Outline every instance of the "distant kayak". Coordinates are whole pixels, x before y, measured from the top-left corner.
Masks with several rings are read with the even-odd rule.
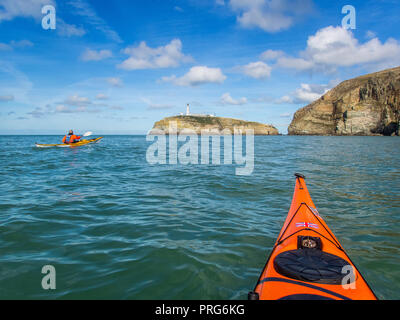
[[[304,176],[296,173],[296,184],[292,203],[286,220],[253,292],[249,293],[249,300],[377,300],[375,295],[318,212],[311,198],[306,185]]]
[[[67,148],[71,148],[76,147],[83,146],[96,143],[100,141],[103,137],[101,137],[97,138],[88,140],[82,140],[79,142],[71,144],[41,144],[35,143],[36,147],[43,148],[60,147]]]

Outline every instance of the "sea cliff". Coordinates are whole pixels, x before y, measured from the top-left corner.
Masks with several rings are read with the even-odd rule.
[[[289,135],[399,135],[400,109],[400,67],[390,69],[366,75],[349,80],[343,82],[325,94],[321,98],[296,112],[288,130]]]

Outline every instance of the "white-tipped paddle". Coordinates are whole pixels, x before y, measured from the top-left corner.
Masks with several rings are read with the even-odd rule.
[[[93,135],[93,132],[89,132],[91,131],[85,133],[84,132],[83,137],[87,137]]]

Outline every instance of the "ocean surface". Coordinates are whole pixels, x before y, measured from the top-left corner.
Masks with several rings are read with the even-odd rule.
[[[319,211],[370,285],[380,299],[400,299],[400,137],[295,137],[287,136],[255,137],[254,172],[248,176],[235,176],[236,164],[226,165],[151,165],[146,160],[146,151],[153,142],[147,142],[145,136],[106,136],[99,144],[76,148],[34,148],[34,142],[58,143],[62,136],[0,136],[0,299],[246,299],[248,291],[253,289],[288,212],[295,183],[293,172],[306,174],[309,191]],[[41,283],[44,276],[41,272],[44,265],[53,265],[56,271],[56,290],[43,290]]]

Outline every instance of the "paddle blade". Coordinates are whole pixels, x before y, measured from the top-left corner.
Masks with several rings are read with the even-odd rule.
[[[93,135],[93,133],[89,131],[90,132],[86,132],[84,135],[83,133],[83,137],[87,137]]]

